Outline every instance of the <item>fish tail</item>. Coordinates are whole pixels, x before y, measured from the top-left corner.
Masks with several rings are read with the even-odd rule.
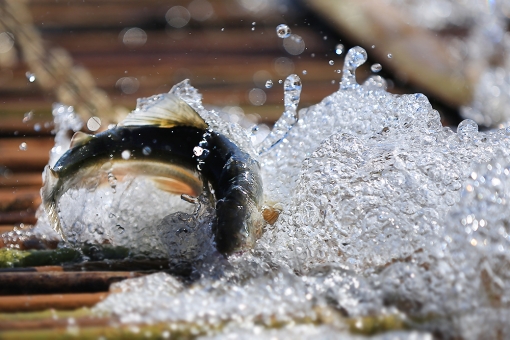
[[[59,190],[61,186],[61,181],[59,178],[57,173],[47,165],[44,170],[43,175],[43,186],[41,189],[41,193],[42,203],[45,210],[47,214],[51,227],[59,234],[64,241],[68,241],[65,235],[64,235],[60,219],[58,212],[57,201],[56,197]]]

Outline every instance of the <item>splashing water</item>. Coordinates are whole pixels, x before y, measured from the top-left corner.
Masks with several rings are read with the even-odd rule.
[[[285,79],[284,86],[284,101],[285,111],[275,124],[273,129],[269,135],[259,144],[258,149],[259,154],[267,151],[276,144],[283,139],[298,120],[297,107],[299,103],[302,84],[299,76],[292,74]]]
[[[216,111],[208,111],[202,105],[200,95],[186,80],[170,90],[193,106],[213,129],[229,137],[260,162],[264,184],[265,203],[281,212],[275,224],[268,226],[253,250],[224,259],[215,253],[208,227],[212,212],[209,204],[190,203],[179,200],[188,210],[163,219],[166,208],[161,208],[159,227],[150,234],[132,234],[137,214],[145,214],[144,203],[165,200],[163,196],[147,199],[147,183],[119,181],[113,196],[110,188],[95,193],[97,181],[92,180],[89,190],[83,187],[83,197],[95,196],[88,212],[63,212],[75,215],[66,219],[84,221],[68,230],[76,237],[92,238],[98,242],[108,237],[114,237],[130,246],[141,241],[147,249],[153,248],[174,258],[196,262],[197,280],[187,287],[174,277],[161,273],[116,284],[108,298],[94,308],[95,313],[117,316],[122,323],[166,323],[170,326],[192,328],[199,334],[211,337],[229,334],[244,337],[270,336],[355,337],[351,332],[380,332],[382,338],[430,339],[432,332],[448,337],[510,336],[510,330],[506,322],[510,313],[510,259],[508,252],[510,185],[510,130],[481,132],[472,120],[463,121],[455,132],[441,125],[439,115],[423,94],[395,95],[386,92],[384,79],[375,75],[362,84],[356,83],[355,70],[367,60],[366,50],[356,46],[346,54],[340,89],[313,106],[297,111],[302,85],[297,75],[290,75],[284,82],[284,112],[266,139],[255,148],[250,141],[251,132],[234,123],[223,121]],[[108,223],[118,236],[106,236],[112,231],[86,228],[96,219],[92,207],[103,217],[119,208],[119,194],[136,199],[137,211],[121,210]],[[138,101],[138,111],[158,99],[160,95]],[[386,327],[372,329],[377,320]],[[423,333],[402,330],[419,328]],[[69,195],[69,204],[78,197]]]

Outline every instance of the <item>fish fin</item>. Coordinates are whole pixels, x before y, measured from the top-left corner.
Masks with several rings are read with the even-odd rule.
[[[139,99],[137,109],[131,112],[118,126],[155,126],[165,128],[169,128],[177,126],[190,126],[202,129],[206,129],[208,126],[201,116],[188,104],[184,100],[173,94],[169,93],[155,96],[149,98]]]
[[[41,190],[42,203],[47,215],[51,226],[61,237],[65,242],[67,239],[63,232],[62,226],[60,220],[58,213],[58,209],[56,199],[56,195],[58,190],[60,186],[59,182],[60,180],[57,173],[47,165],[44,170],[43,175],[43,186]]]
[[[71,148],[83,145],[92,139],[94,136],[89,134],[83,133],[85,132],[77,131],[72,137],[70,147]]]
[[[187,184],[172,178],[155,176],[150,179],[155,183],[155,184],[158,189],[174,194],[180,195],[183,194],[189,195],[195,197],[201,193],[197,193],[196,190]]]

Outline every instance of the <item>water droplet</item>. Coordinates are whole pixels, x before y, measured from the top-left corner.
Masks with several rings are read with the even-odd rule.
[[[474,134],[478,132],[478,127],[477,123],[470,119],[465,119],[458,125],[457,130],[458,135],[461,140],[466,140],[471,139],[474,135]]]
[[[33,111],[30,111],[24,114],[23,123],[25,123],[32,119],[33,117]]]
[[[126,160],[130,159],[131,153],[129,150],[124,150],[121,154],[122,158],[125,160]]]
[[[147,147],[144,147],[142,151],[143,155],[147,156],[150,155],[151,151],[152,151],[150,147],[149,146],[145,146]]]
[[[372,45],[371,48],[373,49],[377,46],[374,45]]]
[[[252,26],[251,31],[255,31],[255,27],[253,27]]]
[[[108,181],[109,184],[112,189],[115,194],[117,182],[117,178],[112,174],[114,173],[109,172],[107,177]]]
[[[334,61],[332,60],[331,59],[328,63],[330,64],[328,65],[332,65],[330,66],[334,65]]]
[[[256,25],[256,22],[252,22],[252,25]]]
[[[341,55],[343,53],[344,49],[344,45],[342,44],[338,44],[335,49],[335,53],[338,55]]]
[[[311,53],[311,57],[314,58],[315,57],[315,53]]]
[[[34,125],[34,129],[37,133],[38,132],[41,130],[41,124],[37,123]]]
[[[391,53],[387,53],[389,54],[387,56],[389,60],[390,59],[393,57]]]
[[[344,89],[351,88],[358,86],[355,76],[355,70],[361,65],[366,62],[367,58],[367,52],[361,47],[357,46],[350,49],[347,53],[345,58],[343,72],[344,72],[341,83],[341,87]]]
[[[222,33],[225,29],[223,28],[221,28]]]
[[[87,122],[87,128],[91,131],[96,131],[99,129],[101,125],[101,121],[99,117],[91,117]]]
[[[279,79],[278,83],[281,84],[283,83],[283,80],[281,79]]]
[[[273,86],[273,81],[271,80],[267,80],[265,84],[265,87],[269,89],[270,88]]]
[[[276,27],[276,32],[278,37],[283,39],[289,37],[291,33],[291,29],[285,24],[281,24]]]
[[[193,150],[194,155],[198,157],[201,156],[204,150],[203,148],[199,146],[195,146]]]
[[[308,74],[307,73],[307,70],[303,70],[302,73],[304,75]]]
[[[26,142],[22,142],[19,146],[19,149],[22,151],[26,151],[27,149],[27,144]]]
[[[327,40],[329,38],[327,36],[323,36],[323,40]]]
[[[27,79],[28,79],[29,82],[33,83],[36,79],[36,78],[35,74],[34,74],[30,72],[26,72],[26,74],[25,74]]]
[[[376,63],[371,66],[371,71],[375,73],[376,73],[382,70],[382,68],[381,64],[377,63]]]

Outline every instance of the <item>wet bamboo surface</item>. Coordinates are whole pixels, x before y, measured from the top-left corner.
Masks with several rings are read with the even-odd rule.
[[[133,109],[138,98],[168,91],[173,84],[186,78],[203,94],[204,103],[218,107],[239,106],[245,113],[258,115],[260,121],[270,124],[279,117],[283,109],[283,90],[278,80],[285,78],[285,72],[277,69],[278,58],[283,58],[292,71],[300,75],[304,83],[300,108],[319,102],[338,88],[343,57],[338,57],[334,51],[340,40],[314,13],[298,4],[289,4],[285,14],[275,10],[249,10],[239,0],[209,0],[215,14],[206,21],[191,20],[183,29],[174,29],[165,24],[165,13],[172,6],[189,6],[191,0],[164,1],[160,0],[73,0],[69,1],[33,0],[28,2],[33,21],[48,48],[63,48],[68,51],[74,63],[90,72],[98,88],[104,91],[115,106],[127,111]],[[91,316],[89,311],[79,308],[92,306],[106,297],[110,283],[168,268],[168,262],[140,261],[94,262],[56,266],[42,266],[0,269],[0,339],[64,338],[73,334],[75,326],[80,328],[79,337],[145,338],[160,334],[163,328],[143,326],[136,332],[125,327],[117,327],[115,321],[108,318]],[[41,202],[39,191],[42,184],[41,172],[48,161],[49,152],[53,145],[51,107],[56,97],[53,92],[29,81],[25,75],[31,71],[18,51],[10,65],[0,63],[0,234],[15,233],[15,228],[25,230],[36,222],[36,211]],[[275,33],[275,25],[288,22],[293,31],[304,39],[307,49],[297,57],[286,53]],[[119,37],[124,28],[140,27],[147,33],[147,42],[141,47],[131,48],[124,45]],[[116,84],[123,77],[135,77],[139,83],[138,89],[132,94],[123,93]],[[264,88],[267,98],[263,106],[251,105],[248,94],[254,88]],[[273,80],[274,86],[267,90],[253,75],[262,70]],[[358,73],[360,80],[367,77],[370,69],[366,65]],[[26,112],[33,112],[33,119],[23,122]],[[393,87],[393,92],[406,92],[405,88]],[[185,337],[190,337],[189,333],[177,333]],[[72,312],[54,312],[47,309]],[[334,67],[328,63],[334,59]],[[22,248],[23,243],[13,245]],[[1,240],[0,248],[6,245]]]

